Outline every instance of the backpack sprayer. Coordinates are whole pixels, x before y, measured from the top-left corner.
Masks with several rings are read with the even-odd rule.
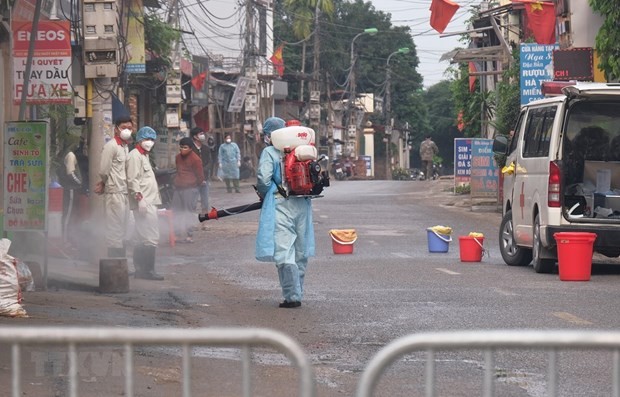
[[[283,197],[296,196],[315,198],[322,197],[321,194],[324,188],[330,186],[328,170],[323,170],[319,162],[324,160],[326,156],[319,156],[315,145],[315,133],[313,129],[301,126],[290,126],[273,131],[271,135],[271,141],[274,147],[283,153],[282,168],[284,174],[282,179],[283,184],[277,186],[278,191]],[[254,203],[220,210],[212,208],[210,212],[198,215],[199,222],[256,210],[262,208],[262,200]]]

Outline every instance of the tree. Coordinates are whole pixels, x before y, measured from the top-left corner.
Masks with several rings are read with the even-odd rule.
[[[589,0],[590,5],[594,11],[598,11],[605,19],[596,37],[596,43],[595,48],[600,60],[599,67],[606,72],[607,76],[611,81],[620,78],[620,44],[620,29],[618,29],[618,20],[620,20],[620,0]]]
[[[452,94],[450,81],[444,80],[430,87],[424,94],[424,101],[427,105],[428,109],[428,119],[433,124],[429,126],[429,133],[439,148],[439,154],[443,161],[442,163],[444,167],[451,168],[453,164],[454,154],[454,139],[460,137],[461,134],[456,127],[455,106]],[[420,136],[418,141],[419,143],[425,136]],[[416,155],[418,151],[414,151]]]

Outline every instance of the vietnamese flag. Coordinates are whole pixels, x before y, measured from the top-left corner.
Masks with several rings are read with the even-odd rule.
[[[284,44],[281,44],[281,45],[277,47],[270,59],[279,76],[282,77],[284,73],[283,51]]]
[[[195,90],[199,91],[203,89],[202,88],[206,79],[207,74],[206,72],[202,72],[196,76],[191,79],[191,83]]]
[[[545,2],[534,0],[512,0],[524,4],[528,21],[528,26],[534,36],[535,41],[539,44],[556,44],[555,31],[555,7],[553,2]]]
[[[448,24],[460,6],[454,2],[450,0],[433,0],[430,7],[431,15],[430,22],[430,26],[434,28],[438,33],[443,33]]]
[[[478,76],[473,75],[472,77],[472,73],[474,73],[478,71],[477,69],[477,65],[473,62],[469,62],[468,66],[469,76],[469,90],[470,92],[474,92],[475,88],[475,84],[477,77]]]

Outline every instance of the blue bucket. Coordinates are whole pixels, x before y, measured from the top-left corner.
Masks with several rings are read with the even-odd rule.
[[[443,253],[448,252],[449,244],[452,240],[450,235],[445,235],[438,233],[437,234],[434,230],[430,229],[431,228],[427,229],[428,241],[428,248],[429,252],[436,252]]]

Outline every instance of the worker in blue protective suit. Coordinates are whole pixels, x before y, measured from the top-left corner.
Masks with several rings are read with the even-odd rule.
[[[273,131],[285,127],[284,119],[270,116],[263,125],[263,131],[265,142],[268,146],[262,151],[257,169],[257,189],[262,201],[256,244],[256,259],[265,262],[275,262],[277,268],[284,301],[278,305],[282,308],[296,308],[301,306],[304,290],[304,281],[309,257],[314,255],[315,248],[311,201],[309,198],[300,196],[283,197],[278,190],[278,185],[282,186],[283,180],[282,160],[284,154],[270,144],[270,138]]]

